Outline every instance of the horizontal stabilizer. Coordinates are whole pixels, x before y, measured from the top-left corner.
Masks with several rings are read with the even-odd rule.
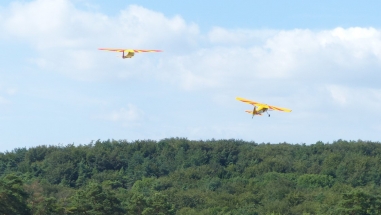
[[[253,114],[253,111],[249,110],[244,111],[248,113],[250,114]],[[262,114],[257,113],[254,115],[258,115],[262,116]]]

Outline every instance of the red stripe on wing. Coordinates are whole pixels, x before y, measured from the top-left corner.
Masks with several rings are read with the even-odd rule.
[[[256,102],[254,102],[250,100],[245,100],[243,99],[240,101],[252,104],[259,104]]]
[[[270,109],[274,110],[283,111],[282,109],[272,106],[269,106]]]

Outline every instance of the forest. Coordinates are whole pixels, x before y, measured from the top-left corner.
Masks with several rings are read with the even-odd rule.
[[[169,138],[158,141],[150,140],[139,140],[135,141],[119,140],[94,141],[85,145],[43,145],[30,148],[17,148],[11,151],[0,153],[0,214],[39,214],[84,214],[89,215],[118,214],[213,215],[236,215],[339,214],[381,214],[381,146],[380,142],[338,140],[331,143],[318,142],[310,145],[302,144],[279,143],[275,144],[249,142],[236,139],[195,141],[184,138]]]

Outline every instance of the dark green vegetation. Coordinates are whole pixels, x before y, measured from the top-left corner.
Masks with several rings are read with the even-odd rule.
[[[185,215],[202,214],[322,214],[381,214],[381,143],[354,141],[349,142],[340,140],[330,144],[319,142],[313,145],[269,144],[259,144],[237,140],[190,141],[186,139],[173,138],[159,141],[98,141],[89,145],[43,146],[27,149],[23,148],[0,154],[0,214],[181,214]]]

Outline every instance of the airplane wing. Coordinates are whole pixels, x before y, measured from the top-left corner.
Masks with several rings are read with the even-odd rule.
[[[136,53],[149,52],[163,52],[160,50],[148,50],[132,49],[121,49],[105,48],[99,48],[99,50],[109,51],[118,52],[132,52]]]
[[[291,112],[292,110],[285,108],[279,107],[268,105],[269,109],[271,110],[282,111],[287,112]]]
[[[254,105],[261,105],[262,103],[257,102],[253,101],[238,97],[236,97],[236,99],[242,102],[243,102]]]
[[[243,102],[257,106],[266,106],[264,107],[268,106],[269,110],[274,110],[278,111],[291,112],[292,110],[285,108],[273,106],[257,102],[242,98],[238,97],[236,99]]]

